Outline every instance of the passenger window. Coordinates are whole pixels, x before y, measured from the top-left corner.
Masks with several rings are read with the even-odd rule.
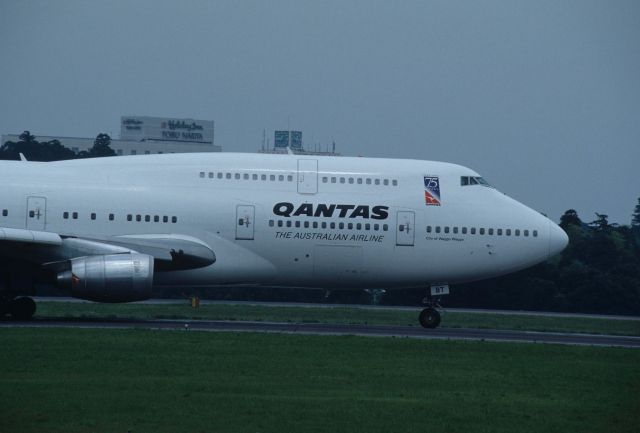
[[[274,226],[274,220],[269,220],[269,226],[272,227]]]
[[[136,214],[136,221],[138,222],[142,221],[142,216],[138,214],[137,216]]]
[[[516,229],[515,232],[515,236],[520,236],[520,229]]]
[[[486,234],[485,233],[485,229],[484,228],[480,228],[479,230],[479,234],[482,235]]]
[[[269,176],[270,181],[275,181],[276,178],[275,175],[273,175],[273,174]]]
[[[470,230],[470,234],[475,235],[476,233],[476,228],[471,228]]]
[[[309,228],[309,221],[304,221],[304,228]]]
[[[441,231],[441,227],[440,226],[436,226],[435,228],[435,232],[438,233],[442,232]]]
[[[363,182],[362,178],[357,178],[357,184],[362,184]]]
[[[370,184],[372,183],[370,178],[367,178],[366,180],[366,184],[368,185],[372,185]]]
[[[388,179],[384,179],[383,182],[384,185],[387,186],[389,185],[389,181]]]
[[[109,217],[108,217],[110,221],[114,221],[115,217],[113,213],[109,214]]]
[[[226,179],[231,179],[232,176],[231,173],[226,173]]]
[[[322,183],[328,183],[328,177],[322,177]]]
[[[146,215],[145,218],[145,222],[150,222],[151,218],[150,215]]]
[[[426,228],[426,232],[429,233],[433,232],[432,231],[432,227],[431,226],[427,226]]]
[[[69,212],[64,212],[63,214],[63,218],[66,219],[70,218],[69,217]],[[3,211],[3,215],[7,216],[4,213]]]
[[[448,234],[450,230],[451,229],[447,226],[445,226],[444,229],[444,233]]]
[[[96,220],[96,213],[91,213],[90,218],[91,216],[91,220]]]
[[[493,228],[489,228],[488,230],[488,234],[491,235],[495,234],[494,233],[494,229]]]
[[[374,182],[375,185],[380,185],[380,181],[379,179],[375,179]]]
[[[209,172],[208,175],[209,178],[214,178],[214,174],[213,172]]]
[[[331,222],[330,224],[330,228],[333,229],[335,229],[336,225],[335,222]]]
[[[217,177],[218,179],[222,179],[223,177],[223,173],[219,172],[218,174],[217,172]]]
[[[321,228],[325,229],[327,228],[327,224],[326,222],[322,222],[321,224]]]
[[[394,186],[397,186],[398,185],[398,181],[394,179],[392,182],[393,187]]]
[[[380,230],[379,229],[379,223],[378,225],[377,223],[373,225],[373,229],[376,231]]]
[[[292,225],[292,224],[291,220],[287,220],[286,222],[286,226],[289,227],[293,226]]]
[[[467,229],[466,227],[462,227],[462,234],[467,234]]]
[[[177,223],[177,217],[175,216],[173,216],[171,220],[172,222],[173,223]]]
[[[511,236],[511,229],[506,229],[506,236]]]
[[[245,180],[249,180],[249,174],[247,173],[246,172],[243,176],[243,177]]]
[[[282,220],[278,220],[277,225],[278,223],[278,227],[282,227],[283,226],[283,222]]]
[[[163,223],[168,223],[168,216],[163,216]]]
[[[388,224],[383,224],[383,231],[388,231]]]
[[[73,212],[72,216],[74,220],[75,219],[78,219],[78,214],[77,212]]]
[[[284,181],[284,175],[279,175],[278,178],[279,181]]]
[[[370,225],[369,223],[365,223],[365,230],[370,230]]]
[[[295,221],[295,227],[298,228],[300,227],[300,221]]]
[[[268,180],[267,179],[267,176],[264,174],[261,175],[261,180],[264,181]]]
[[[200,177],[203,178],[205,177],[205,172],[200,172]]]
[[[533,230],[533,237],[537,237],[538,236],[538,232],[537,230]]]
[[[240,173],[235,173],[235,179],[238,180],[242,177],[241,176]]]
[[[293,177],[292,175],[288,175],[287,177],[287,181],[291,182],[293,181]]]
[[[351,230],[353,229],[353,223],[348,223],[347,226],[348,229]]]
[[[345,183],[345,179],[344,177],[340,177],[340,183],[343,184]]]
[[[336,183],[336,179],[338,178],[334,177],[331,177],[331,183]]]
[[[348,180],[349,184],[353,184],[354,182],[354,178],[351,178],[351,176]]]
[[[319,228],[318,227],[318,222],[314,221],[312,224],[312,227],[315,229]]]
[[[497,229],[497,235],[500,236],[502,235],[502,229]]]
[[[453,233],[456,234],[458,233],[458,227],[456,226],[457,227],[453,227]]]
[[[361,223],[357,223],[356,225],[356,229],[359,230],[363,229],[362,228],[362,224]]]
[[[527,237],[529,236],[529,232],[528,230],[524,230],[524,236]]]
[[[155,215],[154,218],[154,222],[156,222],[156,223],[160,221],[160,217],[157,215]]]
[[[129,221],[129,222],[133,220],[131,219],[133,219],[131,214],[128,214],[127,217],[127,221]]]
[[[339,224],[339,229],[344,229],[344,224],[345,223],[341,222]]]

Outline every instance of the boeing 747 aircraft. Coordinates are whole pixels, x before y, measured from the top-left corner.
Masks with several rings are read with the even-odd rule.
[[[0,161],[0,256],[2,264],[0,286],[0,312],[21,319],[32,317],[36,308],[31,296],[35,282],[51,281],[68,290],[72,296],[99,302],[131,302],[150,298],[154,287],[170,286],[203,287],[243,285],[331,288],[430,288],[419,320],[424,327],[436,327],[441,320],[434,299],[449,292],[449,284],[489,278],[532,266],[563,250],[569,241],[564,231],[546,217],[499,192],[474,171],[455,164],[416,160],[222,153],[149,155],[50,162]]]

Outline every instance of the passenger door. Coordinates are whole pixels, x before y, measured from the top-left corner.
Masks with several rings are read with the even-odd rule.
[[[316,194],[318,190],[318,164],[317,160],[305,159],[300,159],[298,162],[298,183],[297,181],[298,188],[298,192],[304,194]]]
[[[26,228],[31,230],[44,231],[46,223],[46,198],[42,197],[27,197],[27,204]]]
[[[236,239],[241,240],[254,240],[255,211],[254,206],[250,205],[238,205],[236,215]]]
[[[415,213],[412,211],[397,211],[396,234],[396,246],[413,246],[415,237]]]

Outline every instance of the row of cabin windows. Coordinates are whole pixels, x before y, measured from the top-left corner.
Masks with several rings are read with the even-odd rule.
[[[316,221],[311,222],[309,221],[303,221],[295,220],[297,221],[285,220],[287,221],[279,220],[275,221],[270,219],[269,224],[270,227],[278,226],[277,227],[313,228],[332,229],[362,230],[369,231],[371,230],[376,231],[388,231],[389,227],[388,224],[368,223],[360,223],[328,222],[324,221],[320,222]]]
[[[278,174],[280,175],[272,174],[265,174],[249,173],[211,172],[205,172],[203,171],[199,173],[200,178],[221,179],[225,179],[229,180],[233,179],[237,180],[270,181],[277,181],[284,182],[282,181],[292,182],[294,179],[293,175],[289,174],[288,175]]]
[[[426,230],[427,234],[434,232],[438,234],[441,233],[449,234],[450,233],[457,234],[459,233],[464,234],[468,233],[474,235],[477,233],[481,235],[492,235],[503,236],[501,235],[510,236],[520,236],[522,235],[526,237],[530,236],[530,231],[526,229],[521,231],[520,229],[507,229],[481,228],[477,229],[474,227],[469,228],[465,227],[457,228],[459,227],[451,227],[447,226],[443,227],[439,226],[432,227],[427,225]],[[538,231],[533,229],[532,233],[533,237],[538,237]]]
[[[7,217],[8,215],[8,211],[7,209],[3,209],[2,211],[2,215],[3,217]]]
[[[354,177],[350,177],[322,176],[322,183],[330,183],[334,184],[338,183],[343,184],[347,183],[350,184],[354,184],[362,185],[360,184],[372,185],[370,184],[389,186],[389,185],[396,186],[398,185],[398,181],[395,179],[387,179]]]
[[[136,222],[142,222],[143,220],[146,222],[160,222],[167,223],[171,221],[171,223],[177,223],[177,216],[166,216],[153,215],[155,216],[148,215],[144,215],[136,214],[138,215],[128,214],[126,218],[127,221],[134,221],[134,217]],[[63,212],[63,218],[66,219],[73,218],[71,219],[77,220],[79,216],[78,212]],[[111,213],[107,216],[109,221],[115,221],[115,214]],[[90,213],[90,220],[97,220],[97,214],[95,213]]]

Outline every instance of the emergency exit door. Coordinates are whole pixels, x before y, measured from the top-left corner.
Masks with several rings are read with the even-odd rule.
[[[238,205],[236,215],[236,239],[241,240],[254,240],[254,228],[255,224],[254,220],[255,214],[255,210],[254,206],[248,205]]]
[[[26,228],[32,230],[44,231],[46,222],[46,198],[42,197],[27,197],[27,204]]]
[[[318,190],[318,161],[309,159],[300,159],[298,162],[298,192],[305,194],[316,194]]]
[[[396,245],[401,246],[413,246],[415,237],[415,213],[412,211],[397,211],[396,234],[396,238],[397,240]]]

